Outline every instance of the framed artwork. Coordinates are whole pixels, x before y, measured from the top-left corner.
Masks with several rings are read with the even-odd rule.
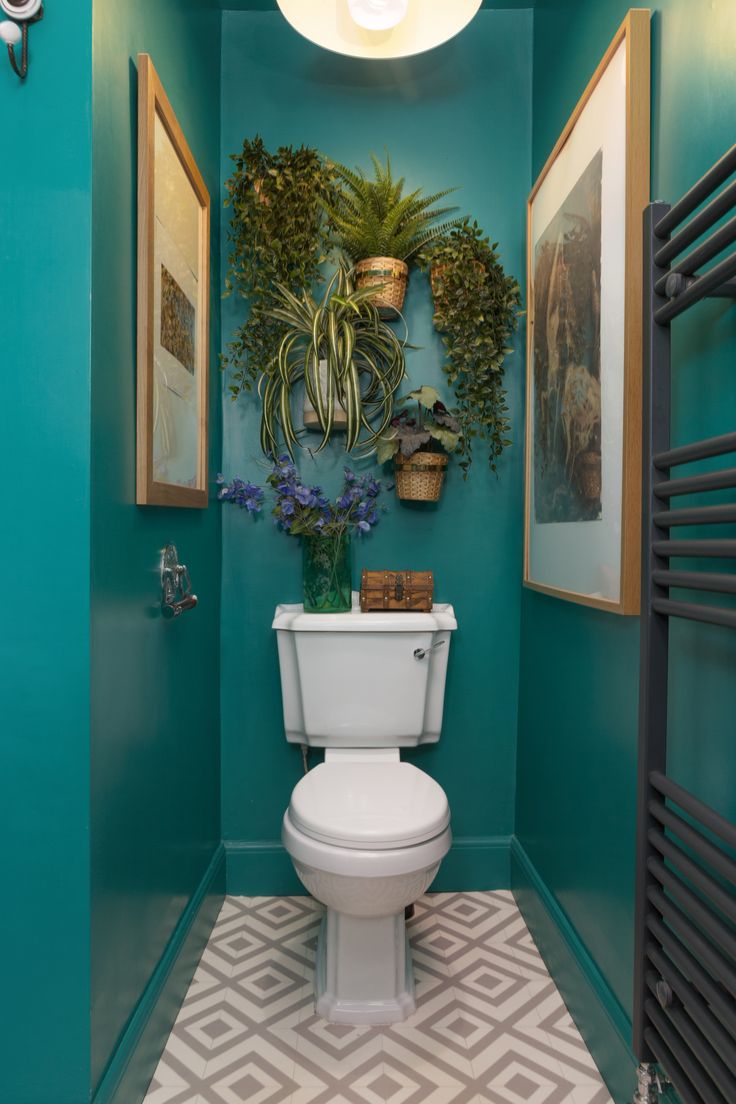
[[[564,129],[530,194],[527,211],[527,258],[528,302],[524,585],[561,598],[627,615],[640,612],[642,281],[642,212],[649,200],[650,11],[644,9],[630,10]]]
[[[149,55],[138,55],[138,261],[137,380],[137,502],[141,504],[206,508],[208,499],[209,264],[210,258],[210,196]]]

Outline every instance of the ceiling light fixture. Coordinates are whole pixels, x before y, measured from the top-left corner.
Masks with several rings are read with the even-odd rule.
[[[401,58],[425,52],[451,39],[467,26],[479,10],[482,0],[277,0],[281,12],[294,29],[309,40],[326,49],[349,56],[372,59]]]
[[[348,6],[351,17],[357,25],[367,30],[386,30],[397,26],[406,16],[408,8],[408,0],[348,0]]]

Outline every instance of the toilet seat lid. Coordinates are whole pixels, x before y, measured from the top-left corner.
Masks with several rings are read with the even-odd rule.
[[[379,850],[418,844],[440,834],[449,825],[450,813],[447,798],[441,786],[426,774],[411,764],[396,762],[326,762],[309,771],[294,788],[288,813],[295,827],[314,839],[349,848]]]

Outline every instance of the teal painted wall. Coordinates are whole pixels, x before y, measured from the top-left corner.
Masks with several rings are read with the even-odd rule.
[[[92,423],[92,819],[92,1083],[95,1087],[183,912],[219,845],[219,649],[220,509],[215,505],[204,511],[135,506],[136,58],[139,51],[150,53],[213,198],[211,371],[211,469],[216,473],[220,452],[219,381],[216,367],[219,344],[219,82],[220,14],[201,0],[160,0],[156,3],[94,0]],[[172,623],[159,617],[158,554],[172,540],[189,567],[199,607]]]
[[[421,58],[389,64],[362,64],[326,53],[302,40],[276,13],[225,13],[223,26],[222,179],[231,171],[228,156],[259,130],[268,144],[311,144],[348,164],[367,163],[370,151],[390,150],[397,171],[428,192],[459,184],[458,203],[474,215],[498,242],[506,270],[521,277],[524,264],[524,203],[530,179],[531,12],[481,12],[470,29],[446,46]],[[513,829],[517,691],[521,509],[521,387],[523,364],[521,336],[507,367],[515,444],[501,464],[499,480],[489,473],[480,451],[467,485],[453,466],[439,508],[410,507],[387,495],[390,512],[370,538],[356,546],[354,568],[409,565],[434,568],[438,600],[454,602],[461,627],[452,644],[443,737],[440,745],[411,754],[411,759],[441,781],[451,801],[455,836],[476,841],[463,855],[463,880],[477,888],[507,876],[503,861],[491,871],[484,840],[502,838],[493,855],[499,854]],[[273,841],[279,838],[281,817],[302,767],[299,751],[284,741],[276,647],[270,625],[276,603],[300,600],[301,570],[299,544],[274,531],[268,516],[256,521],[226,506],[223,521],[222,692],[223,774],[223,830],[225,841]],[[412,275],[406,310],[413,341],[422,348],[407,359],[412,384],[440,380],[441,346],[432,329],[430,298],[425,277]],[[260,479],[257,404],[247,398],[235,404],[225,399],[223,471]],[[289,864],[280,864],[277,850],[257,856],[247,852],[230,869],[232,891],[274,892]],[[314,464],[306,453],[300,460],[305,477],[334,489],[346,457],[338,448]],[[223,343],[239,318],[240,304],[228,299],[223,306]]]
[[[525,590],[522,603],[517,834],[534,865],[602,973],[626,1016],[631,1014],[632,992],[634,829],[638,678],[638,618],[621,619]],[[688,0],[665,0],[652,6],[653,88],[652,195],[673,201],[733,143],[733,105],[736,100],[736,24],[732,0],[695,4]],[[734,713],[736,706],[736,638],[717,628],[672,624],[671,772],[728,816],[736,816],[736,763]],[[537,175],[564,123],[629,6],[624,0],[546,0],[535,11],[533,171]],[[675,325],[673,443],[730,430],[736,422],[733,364],[736,347],[736,311],[724,301],[703,305]]]
[[[2,322],[0,381],[4,483],[2,541],[3,593],[0,623],[0,830],[3,842],[3,906],[0,912],[0,931],[4,948],[2,1053],[0,1099],[8,1104],[75,1104],[85,1098],[88,1085],[89,925],[88,883],[90,406],[89,402],[91,187],[91,16],[89,0],[70,0],[66,5],[50,5],[45,20],[32,30],[32,71],[24,87],[11,71],[4,48],[0,60],[0,89],[4,134],[0,171],[0,318]]]

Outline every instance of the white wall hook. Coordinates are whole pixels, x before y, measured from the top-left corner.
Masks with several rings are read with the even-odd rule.
[[[11,19],[0,23],[0,39],[7,47],[10,63],[18,78],[24,81],[28,73],[29,57],[29,24],[42,20],[44,13],[42,0],[0,0],[0,11]],[[15,53],[15,47],[22,43],[21,59],[19,63]]]

